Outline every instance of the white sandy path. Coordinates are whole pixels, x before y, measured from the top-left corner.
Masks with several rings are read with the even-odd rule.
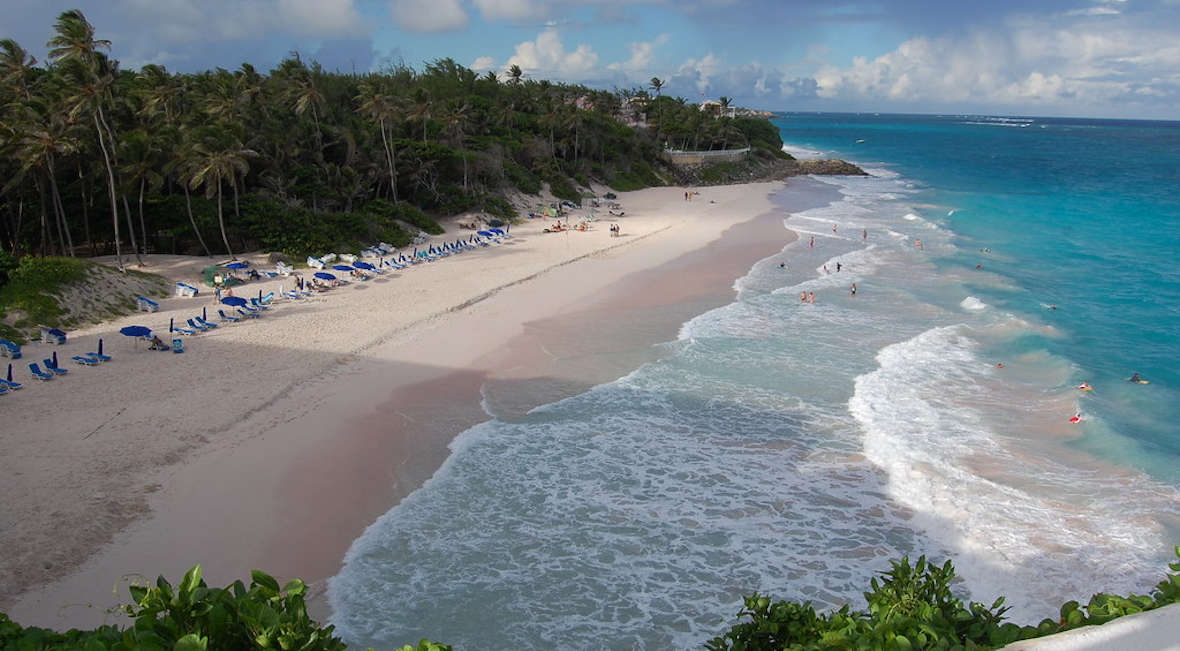
[[[120,599],[110,592],[124,572],[178,576],[194,562],[204,562],[211,584],[223,584],[259,567],[321,580],[335,571],[343,546],[390,504],[395,472],[367,466],[370,494],[292,494],[291,470],[315,474],[317,464],[341,429],[403,389],[472,367],[533,320],[561,313],[589,294],[635,271],[656,266],[716,239],[725,229],[771,209],[768,195],[782,183],[707,188],[692,203],[683,201],[683,188],[657,188],[621,195],[626,215],[620,221],[623,237],[609,238],[608,221],[598,221],[590,232],[540,233],[551,220],[532,220],[511,229],[513,237],[505,243],[341,288],[307,300],[281,303],[262,318],[185,339],[185,354],[150,352],[115,333],[124,325],[139,324],[166,331],[170,315],[182,321],[213,305],[210,297],[163,300],[160,313],[133,316],[72,333],[64,357],[93,349],[100,335],[116,360],[96,368],[75,368],[69,377],[34,385],[3,398],[0,432],[0,550],[0,606],[22,623],[58,627],[93,625],[104,620],[101,610],[78,604],[108,606]],[[276,552],[285,529],[317,518],[317,509],[346,511],[352,501],[368,501],[366,520],[324,527],[331,551]],[[166,275],[207,265],[205,259],[153,256],[148,270]],[[416,459],[417,443],[403,440],[400,463],[425,465],[426,477],[442,459]],[[388,442],[353,442],[346,448],[356,454],[388,455]],[[276,289],[278,281],[247,284],[238,294]],[[32,345],[27,358],[41,359],[46,347]],[[365,465],[358,460],[336,459],[326,463]],[[439,240],[467,235],[470,231],[453,231]]]

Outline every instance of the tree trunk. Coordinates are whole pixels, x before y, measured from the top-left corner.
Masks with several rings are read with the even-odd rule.
[[[231,183],[234,193],[234,201],[235,217],[238,221],[239,225],[241,223],[239,201],[239,193],[238,188],[236,182],[236,174],[231,181]]]
[[[192,227],[200,244],[205,252],[205,255],[211,258],[213,257],[209,249],[199,231],[191,207],[191,199],[188,187],[186,184],[182,184],[185,193],[187,213]]]
[[[221,180],[218,178],[217,197],[218,217],[220,229],[223,240],[227,253],[231,258],[232,260],[236,260],[229,243],[224,224],[222,205],[222,201]]]
[[[74,257],[74,247],[71,234],[68,223],[66,220],[64,208],[56,182],[55,171],[53,164],[52,155],[48,160],[49,173],[51,192],[51,197],[59,222],[59,237],[61,240],[63,248],[69,257]]]
[[[385,123],[383,119],[379,121],[383,143],[385,148],[389,167],[391,188],[392,199],[395,204],[398,202],[396,176],[396,172],[394,155],[386,134]]]
[[[38,191],[40,211],[39,233],[40,233],[38,249],[38,254],[43,257],[47,255],[48,247],[51,246],[48,242],[50,236],[49,232],[46,205],[46,201],[44,185],[38,175],[34,181]]]
[[[93,257],[97,255],[91,233],[91,229],[89,219],[89,199],[87,195],[86,188],[85,179],[81,162],[79,162],[78,169],[78,174],[82,197],[82,205],[84,232],[88,247],[90,250],[90,255]]]
[[[134,231],[134,224],[128,202],[125,194],[121,194],[121,199],[123,203],[132,247],[135,255],[138,266],[144,266],[139,247]]]
[[[118,269],[122,272],[126,272],[121,252],[116,194],[113,170],[111,164],[109,154],[102,133],[102,128],[99,119],[101,108],[94,115],[94,120],[99,139],[100,147],[103,153],[108,179],[108,188],[111,204],[117,263]]]
[[[141,178],[138,200],[138,209],[140,226],[142,238],[143,239],[142,246],[143,253],[147,255],[147,242],[148,238],[145,223],[143,205],[144,191],[146,183],[146,178]]]

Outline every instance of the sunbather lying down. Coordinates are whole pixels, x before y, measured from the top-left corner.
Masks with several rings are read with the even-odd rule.
[[[155,350],[166,351],[170,350],[169,346],[164,343],[158,336],[153,336],[150,344],[148,348],[150,350]]]

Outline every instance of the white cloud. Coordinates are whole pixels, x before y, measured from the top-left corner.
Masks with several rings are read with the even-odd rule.
[[[1131,97],[1155,97],[1156,91],[1175,96],[1178,90],[1175,75],[1180,66],[1180,45],[1168,30],[1134,24],[1124,18],[1107,16],[1099,18],[1075,17],[1027,18],[1009,21],[1002,29],[977,31],[963,38],[912,38],[893,51],[872,59],[857,57],[848,67],[822,66],[815,74],[821,97],[838,100],[879,100],[910,104],[1052,107],[1109,104]]]
[[[705,93],[709,90],[711,81],[723,68],[722,62],[710,51],[702,59],[689,58],[678,67],[673,77],[677,80],[678,85],[692,85],[701,93]]]
[[[459,0],[391,0],[390,4],[392,16],[398,25],[407,31],[418,32],[438,32],[462,29],[468,25],[468,14]]]
[[[353,0],[278,0],[277,6],[278,14],[287,28],[296,33],[330,36],[354,35],[366,32]]]
[[[652,42],[634,42],[629,45],[630,57],[627,61],[611,63],[606,68],[615,71],[619,71],[631,74],[646,74],[650,69],[654,52],[656,47],[666,44],[670,38],[668,34],[661,34]]]
[[[474,0],[474,5],[478,8],[485,19],[492,20],[521,20],[542,17],[548,12],[547,7],[542,3],[531,0]]]
[[[487,56],[480,56],[472,63],[471,68],[474,71],[481,72],[495,68],[495,61],[493,57]]]
[[[516,64],[525,72],[535,76],[572,80],[584,79],[595,72],[599,56],[589,45],[580,44],[572,51],[567,51],[556,28],[548,27],[538,35],[535,41],[525,41],[515,46],[515,52],[506,63],[506,68]]]

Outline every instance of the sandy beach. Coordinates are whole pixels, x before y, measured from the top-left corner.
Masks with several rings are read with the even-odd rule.
[[[210,584],[225,584],[259,567],[283,579],[298,576],[318,586],[336,572],[349,545],[371,522],[430,477],[446,457],[452,437],[493,414],[505,418],[624,374],[656,352],[649,345],[672,338],[683,320],[732,298],[732,283],[755,260],[779,251],[791,237],[768,199],[783,183],[710,187],[686,203],[683,188],[658,188],[624,194],[620,237],[612,237],[604,219],[585,232],[543,233],[551,220],[531,220],[515,226],[504,243],[332,290],[305,300],[279,302],[261,318],[186,338],[184,355],[154,352],[116,333],[133,323],[166,332],[168,321],[216,311],[211,294],[161,300],[161,309],[74,331],[58,356],[94,350],[100,336],[114,361],[95,368],[71,367],[70,376],[35,385],[21,363],[16,376],[26,387],[3,400],[0,525],[0,607],[20,623],[65,629],[119,621],[106,610],[126,599],[126,579],[138,575],[176,578],[199,561]],[[209,259],[151,255],[146,270],[190,282]],[[30,343],[21,362],[48,357],[50,346]],[[245,285],[240,296],[278,288],[279,279]],[[438,242],[466,235],[452,226]]]

